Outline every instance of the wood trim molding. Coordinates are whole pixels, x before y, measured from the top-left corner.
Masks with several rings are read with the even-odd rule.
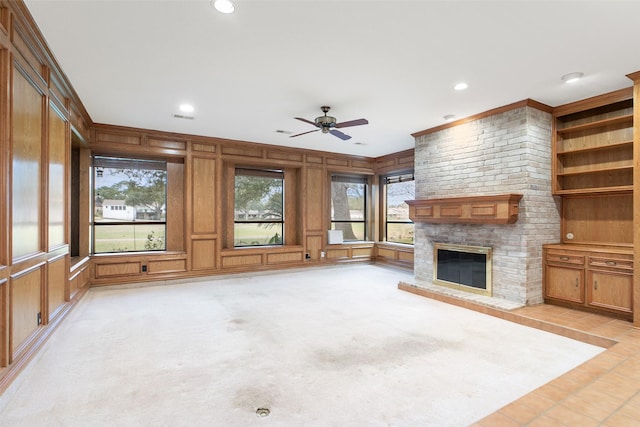
[[[472,196],[464,197],[406,201],[409,206],[409,215],[412,221],[427,223],[458,223],[503,224],[513,224],[518,220],[519,202],[522,197],[522,194],[502,194],[504,195],[480,196]]]
[[[635,261],[634,266],[633,293],[632,297],[634,310],[633,323],[635,327],[640,327],[640,243],[640,211],[637,206],[640,206],[640,172],[640,140],[640,126],[636,123],[640,116],[640,72],[632,74],[635,76],[633,92],[634,94],[634,119],[635,125],[633,131],[633,138],[634,142],[633,151],[633,164],[634,168],[633,181],[634,192],[633,193],[633,204],[636,208],[633,211],[633,241],[637,243],[634,246],[634,257]]]
[[[631,73],[626,75],[627,77],[635,82],[639,80],[640,80],[640,71],[635,71],[637,72]]]
[[[553,108],[553,114],[557,117],[607,105],[633,98],[633,86],[615,91],[574,102],[557,106]]]
[[[553,109],[552,107],[531,99],[527,99],[493,109],[471,116],[458,120],[411,134],[415,138],[426,135],[474,121],[513,110],[525,107],[531,107],[545,112],[552,113]]]

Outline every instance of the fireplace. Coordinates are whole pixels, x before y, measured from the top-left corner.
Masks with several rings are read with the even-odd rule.
[[[488,247],[471,246],[440,243],[434,243],[434,274],[433,283],[484,295],[492,296],[492,249]]]

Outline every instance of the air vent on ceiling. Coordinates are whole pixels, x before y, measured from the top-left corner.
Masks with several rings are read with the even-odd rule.
[[[194,117],[192,116],[183,115],[179,114],[174,114],[173,116],[174,118],[190,120],[194,120]]]

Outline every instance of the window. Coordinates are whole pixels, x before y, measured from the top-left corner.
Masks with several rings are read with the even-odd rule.
[[[282,170],[235,168],[234,226],[234,247],[277,245],[283,245],[284,239],[284,174]]]
[[[344,241],[362,241],[367,239],[366,227],[366,222],[367,214],[366,210],[367,202],[367,178],[360,176],[347,176],[333,175],[331,185],[331,230],[342,230]]]
[[[414,224],[409,218],[409,207],[404,200],[411,200],[415,199],[415,183],[413,173],[388,176],[381,178],[382,182],[384,211],[384,239],[389,242],[412,244],[414,243]]]
[[[102,253],[166,250],[166,201],[167,171],[166,162],[153,160],[145,160],[97,156],[93,160],[93,253]]]

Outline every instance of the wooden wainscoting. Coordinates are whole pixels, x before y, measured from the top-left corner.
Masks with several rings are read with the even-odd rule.
[[[413,270],[414,264],[414,249],[413,245],[407,245],[382,242],[378,242],[375,246],[375,254],[374,259],[376,263],[387,264],[402,268],[404,269]]]
[[[94,276],[91,283],[95,286],[100,286],[146,281],[175,279],[187,276],[187,253],[172,253],[168,252],[158,253],[144,252],[146,253],[134,253],[92,256]]]
[[[301,246],[283,246],[281,247],[251,247],[223,250],[221,253],[221,269],[227,271],[231,270],[238,271],[250,271],[276,268],[299,267],[304,263],[305,257],[304,248]]]
[[[360,243],[348,243],[327,245],[325,249],[327,261],[336,263],[340,262],[371,261],[373,258],[374,246],[374,242],[362,242]]]

